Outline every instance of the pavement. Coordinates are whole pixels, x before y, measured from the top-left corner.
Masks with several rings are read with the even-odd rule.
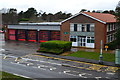
[[[58,58],[67,59],[75,61],[85,62],[88,63],[99,64],[99,61],[97,60],[89,59],[83,58],[79,58],[70,56],[66,56],[56,55],[45,53],[36,53],[33,55],[40,55],[45,56]],[[116,67],[115,63],[113,62],[109,62],[105,61],[104,60],[103,65],[109,66],[113,66]]]

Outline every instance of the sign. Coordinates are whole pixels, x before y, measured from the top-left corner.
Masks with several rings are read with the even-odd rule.
[[[68,34],[68,32],[64,32],[64,34]]]
[[[108,48],[108,46],[105,46],[105,48]]]

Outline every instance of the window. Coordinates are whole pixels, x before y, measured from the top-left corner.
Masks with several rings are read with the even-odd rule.
[[[94,37],[87,37],[87,43],[94,43]]]
[[[83,24],[78,24],[77,29],[77,31],[83,31],[81,29],[82,25]]]
[[[76,24],[72,23],[71,25],[70,23],[70,31],[74,31],[87,32],[94,32],[94,24],[93,23],[89,24]]]
[[[110,41],[110,36],[108,34],[107,39],[107,43],[111,42]]]
[[[90,24],[87,24],[87,32],[90,32]]]
[[[90,43],[90,37],[87,37],[87,43]]]
[[[82,32],[85,32],[85,25],[82,24]]]
[[[74,31],[77,31],[77,24],[74,24]]]
[[[70,41],[75,42],[77,42],[76,37],[77,36],[70,36]]]
[[[74,31],[74,24],[70,24],[70,31]]]
[[[91,37],[91,43],[94,43],[94,37]]]

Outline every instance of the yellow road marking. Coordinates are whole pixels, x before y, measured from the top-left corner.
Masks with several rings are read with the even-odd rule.
[[[103,65],[96,64],[83,62],[72,60],[60,58],[50,57],[41,55],[33,54],[36,56],[47,58],[55,59],[60,60],[69,61],[77,63],[87,64],[91,66],[89,68],[83,67],[71,66],[72,67],[83,69],[90,70],[102,71],[99,69],[103,67],[107,67],[109,68],[105,69],[106,70],[101,72],[109,71],[114,72],[116,72],[119,68],[120,70],[120,67],[115,67]]]

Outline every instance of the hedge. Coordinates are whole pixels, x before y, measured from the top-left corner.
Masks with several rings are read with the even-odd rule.
[[[48,42],[44,42],[40,43],[40,50],[37,51],[42,52],[47,52],[56,54],[60,54],[66,51],[69,51],[71,49],[72,43],[73,42],[65,41],[46,41]]]

